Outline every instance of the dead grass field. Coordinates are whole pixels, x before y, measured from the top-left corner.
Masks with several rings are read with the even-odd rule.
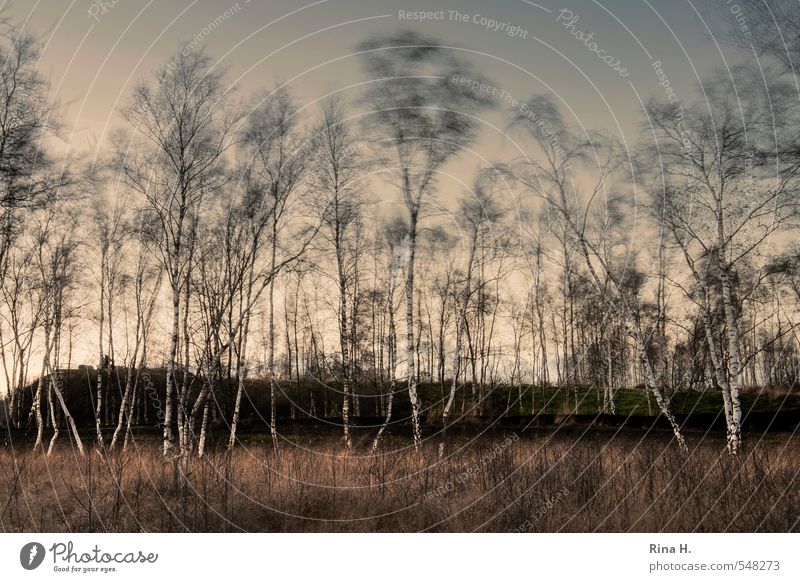
[[[271,532],[360,531],[517,531],[558,532],[614,531],[787,532],[800,530],[800,501],[798,452],[800,437],[779,434],[749,441],[740,458],[729,458],[719,437],[689,438],[691,454],[686,458],[662,435],[539,431],[469,438],[455,436],[440,462],[437,443],[429,443],[417,455],[404,438],[388,439],[374,455],[365,440],[346,456],[334,438],[311,443],[298,439],[282,442],[277,458],[269,440],[238,447],[231,452],[213,446],[204,459],[192,458],[184,465],[163,461],[154,440],[138,439],[128,452],[102,456],[94,452],[81,459],[64,442],[51,457],[26,448],[0,449],[0,527],[6,532],[266,531]]]

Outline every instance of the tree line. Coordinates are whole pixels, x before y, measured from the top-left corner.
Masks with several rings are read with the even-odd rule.
[[[760,83],[733,84],[731,76],[711,75],[695,103],[652,99],[642,111],[643,138],[633,152],[607,132],[584,130],[568,120],[554,95],[532,94],[522,111],[499,111],[519,151],[513,158],[476,163],[472,182],[457,190],[443,177],[448,163],[466,158],[485,128],[478,119],[499,104],[452,78],[490,82],[458,51],[412,31],[369,37],[356,48],[366,79],[360,94],[336,94],[304,108],[281,84],[243,100],[231,89],[227,74],[202,50],[182,50],[135,87],[121,112],[125,121],[101,163],[59,159],[50,144],[59,131],[46,84],[36,69],[39,48],[35,39],[20,37],[0,54],[0,279],[3,298],[0,337],[8,425],[36,430],[36,446],[44,448],[44,426],[53,428],[49,451],[65,429],[83,453],[83,442],[61,385],[62,371],[72,367],[76,338],[93,337],[92,393],[97,447],[114,449],[131,429],[133,410],[148,396],[149,369],[165,368],[162,447],[166,457],[202,454],[221,385],[235,385],[235,404],[225,420],[234,447],[248,378],[267,379],[270,403],[267,423],[278,446],[277,395],[287,383],[315,392],[332,382],[341,393],[341,424],[345,446],[350,447],[352,418],[361,416],[359,392],[367,385],[379,388],[382,423],[375,446],[392,420],[394,394],[407,394],[415,447],[423,438],[421,383],[434,382],[446,388],[438,421],[445,429],[453,420],[457,393],[469,394],[477,416],[495,385],[559,385],[576,391],[585,385],[603,392],[603,411],[613,415],[619,387],[641,387],[671,425],[679,448],[687,447],[668,401],[677,389],[721,392],[731,453],[741,448],[742,391],[767,387],[793,388],[798,377],[797,309],[800,298],[800,250],[795,246],[800,152],[789,65],[772,45],[757,45],[761,55],[776,61]],[[741,79],[755,72],[742,64],[733,75]]]

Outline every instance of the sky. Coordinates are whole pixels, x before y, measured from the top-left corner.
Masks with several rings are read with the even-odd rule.
[[[63,147],[91,158],[106,155],[113,131],[125,125],[119,110],[128,104],[133,87],[185,45],[203,46],[218,66],[226,68],[231,90],[246,102],[249,96],[284,83],[311,118],[321,97],[339,91],[348,103],[355,104],[364,75],[355,51],[358,43],[371,35],[409,28],[436,37],[471,61],[491,84],[481,89],[491,93],[499,107],[482,118],[484,130],[470,151],[446,167],[441,179],[442,206],[452,205],[468,184],[476,166],[515,155],[514,144],[507,134],[508,112],[532,94],[553,93],[569,121],[579,127],[602,129],[633,150],[642,135],[642,104],[652,98],[667,98],[668,92],[687,105],[698,98],[697,83],[713,71],[748,57],[737,49],[713,38],[707,19],[712,9],[733,10],[733,1],[655,0],[548,0],[452,1],[324,0],[291,2],[284,0],[148,0],[36,0],[11,4],[7,13],[27,31],[40,37],[43,47],[38,68],[49,81],[63,125],[60,135]],[[84,339],[88,346],[94,336],[88,329]]]
[[[709,2],[632,0],[558,0],[503,0],[493,3],[472,1],[388,1],[320,0],[308,2],[242,0],[39,0],[12,4],[11,15],[45,43],[39,68],[49,79],[64,121],[62,137],[73,149],[95,151],[108,141],[110,132],[123,123],[118,110],[127,103],[133,85],[170,57],[184,43],[205,46],[210,55],[229,71],[228,79],[244,95],[284,82],[305,106],[332,90],[342,90],[364,79],[353,54],[356,43],[375,33],[411,27],[460,48],[491,80],[497,94],[522,99],[533,93],[554,92],[576,124],[613,131],[626,142],[634,143],[639,132],[641,100],[664,96],[663,79],[654,73],[653,63],[659,61],[669,84],[683,100],[691,101],[699,77],[735,58],[735,49],[712,40],[701,17],[709,12]],[[422,22],[412,15],[419,10],[431,13]],[[357,91],[349,88],[344,94],[354,99]],[[581,34],[593,34],[589,47]],[[610,66],[599,56],[614,59]]]

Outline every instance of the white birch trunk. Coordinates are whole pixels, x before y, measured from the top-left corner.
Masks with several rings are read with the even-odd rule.
[[[414,274],[417,231],[418,208],[411,208],[410,224],[408,235],[408,258],[405,288],[406,308],[406,335],[407,385],[411,410],[414,445],[417,452],[421,444],[420,414],[421,406],[418,395],[416,381],[414,331]]]
[[[51,386],[49,392],[48,400],[51,423],[53,428],[53,434],[50,441],[47,453],[47,456],[50,456],[54,450],[55,444],[59,434],[59,429],[55,411],[55,406],[53,400],[53,391],[52,384],[55,380],[51,375]]]

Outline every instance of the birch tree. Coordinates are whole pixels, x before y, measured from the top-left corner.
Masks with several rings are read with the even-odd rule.
[[[715,381],[722,393],[726,420],[728,449],[734,455],[741,449],[743,371],[756,352],[744,353],[742,307],[753,295],[769,273],[765,267],[769,260],[761,250],[770,249],[768,255],[779,251],[781,234],[796,225],[798,159],[774,151],[774,135],[758,94],[731,94],[729,82],[720,78],[706,83],[705,90],[712,102],[681,109],[679,116],[672,105],[652,103],[647,112],[655,140],[649,159],[657,165],[652,190],[655,213],[671,236],[672,242],[688,270],[693,288],[682,284],[686,297],[696,305],[701,314]],[[719,332],[714,323],[717,305],[721,306],[724,328]]]
[[[58,182],[59,174],[54,172],[52,159],[45,147],[45,139],[57,130],[55,113],[48,102],[47,95],[48,86],[35,69],[39,56],[39,46],[36,40],[26,33],[11,30],[0,47],[0,140],[0,274],[4,273],[7,256],[19,231],[23,211],[32,207],[45,196],[52,192],[53,185]],[[6,39],[14,39],[5,45]]]
[[[455,50],[443,47],[437,40],[409,31],[373,37],[359,44],[358,49],[370,81],[367,86],[365,101],[371,109],[365,124],[387,157],[393,182],[400,190],[407,214],[407,225],[405,269],[406,331],[406,374],[411,410],[415,448],[421,444],[421,403],[417,392],[415,362],[415,267],[419,226],[426,198],[435,192],[438,173],[444,164],[454,157],[474,139],[477,123],[473,115],[491,104],[488,98],[453,81],[462,78],[483,80]]]
[[[55,167],[49,148],[49,139],[58,131],[56,107],[48,99],[48,85],[36,69],[40,53],[40,44],[36,39],[9,19],[4,6],[0,11],[0,280],[5,301],[1,307],[5,321],[0,321],[0,340],[3,346],[2,356],[8,389],[12,392],[9,402],[9,415],[18,419],[22,412],[14,397],[26,381],[29,359],[34,348],[33,338],[40,322],[36,309],[31,303],[33,292],[31,288],[33,259],[20,239],[26,230],[25,224],[32,210],[40,206],[61,182],[69,182],[65,170],[68,166]],[[13,343],[12,354],[6,354],[6,346]],[[6,331],[6,320],[10,325]]]
[[[99,271],[99,305],[98,346],[99,352],[96,391],[96,404],[95,413],[97,446],[104,449],[104,441],[102,433],[103,417],[113,407],[110,401],[111,389],[104,385],[104,379],[111,381],[114,358],[113,336],[114,314],[114,304],[122,274],[124,239],[124,217],[122,202],[118,197],[109,197],[103,188],[95,193],[95,198],[92,202],[93,224],[96,232],[99,260],[94,271]],[[107,350],[104,338],[107,326]]]
[[[686,452],[685,440],[663,393],[663,379],[657,377],[647,349],[646,338],[640,322],[637,296],[630,292],[629,278],[634,275],[630,270],[611,264],[604,256],[597,241],[590,238],[587,231],[587,218],[612,187],[612,178],[619,168],[620,154],[613,146],[592,141],[586,143],[572,133],[553,100],[548,96],[533,96],[526,105],[527,115],[520,109],[514,119],[535,145],[535,150],[516,164],[514,174],[528,193],[544,203],[568,234],[573,238],[592,285],[604,300],[608,310],[624,322],[627,333],[633,341],[644,372],[647,389],[654,397],[661,413],[669,422],[679,447]],[[592,177],[588,186],[581,187],[574,174],[574,166],[586,159],[591,160],[586,168]],[[629,248],[630,241],[623,241],[618,247],[624,250]],[[618,236],[623,235],[617,228]]]
[[[62,413],[80,454],[84,454],[82,442],[75,421],[70,412],[61,390],[59,372],[62,335],[65,320],[71,315],[70,294],[75,285],[76,252],[79,244],[74,227],[76,220],[74,209],[57,197],[52,197],[33,225],[31,243],[35,247],[34,259],[38,275],[39,297],[38,306],[42,310],[41,321],[43,353],[41,371],[37,385],[33,406],[38,431],[34,447],[43,447],[42,434],[44,423],[42,409],[46,381],[50,422],[54,431],[46,454],[51,454],[59,434],[55,403],[57,398]]]
[[[388,264],[387,275],[387,290],[384,307],[388,321],[386,342],[387,344],[388,393],[385,401],[384,420],[373,441],[372,450],[377,450],[381,437],[391,423],[394,398],[397,388],[396,370],[398,365],[397,356],[397,343],[398,339],[396,321],[397,303],[396,290],[399,282],[402,278],[403,260],[403,241],[406,225],[400,220],[394,220],[386,226],[383,241]]]
[[[258,102],[247,118],[241,142],[251,188],[263,197],[263,206],[268,209],[269,271],[276,275],[281,269],[281,264],[288,264],[301,255],[297,246],[285,243],[281,238],[285,233],[289,219],[301,193],[301,185],[307,171],[308,159],[308,146],[301,132],[300,120],[296,104],[285,88],[277,88]],[[271,277],[268,289],[267,371],[270,376],[270,397],[271,407],[270,428],[274,444],[277,448],[275,365],[275,278]],[[299,237],[307,243],[310,239]]]
[[[458,312],[455,331],[455,343],[449,395],[443,411],[443,430],[446,430],[448,419],[454,405],[458,383],[458,372],[461,366],[462,348],[462,338],[466,332],[468,311],[478,287],[474,284],[475,270],[479,248],[486,237],[487,231],[502,217],[502,212],[492,193],[492,175],[488,172],[482,172],[476,177],[472,190],[461,203],[459,216],[465,240],[462,246],[466,253],[461,284],[458,293]],[[481,286],[484,281],[478,281]]]
[[[167,365],[166,394],[163,445],[164,456],[168,456],[174,447],[173,422],[177,380],[176,372],[185,290],[188,286],[191,264],[189,257],[190,221],[205,194],[219,189],[228,177],[223,171],[224,155],[232,143],[237,116],[230,106],[223,74],[202,51],[179,51],[168,63],[157,70],[151,82],[142,82],[137,86],[131,103],[122,113],[140,138],[135,151],[121,152],[119,161],[123,178],[128,185],[140,193],[157,218],[160,230],[154,242],[170,288],[172,308]]]
[[[146,363],[146,344],[162,280],[163,267],[154,263],[146,245],[145,222],[149,217],[147,211],[141,211],[133,238],[137,242],[136,265],[133,277],[134,308],[133,345],[132,352],[127,362],[125,382],[117,417],[117,423],[108,449],[113,451],[125,426],[125,443],[127,443],[134,413],[139,376]]]
[[[342,419],[345,447],[349,449],[351,445],[350,430],[350,405],[353,370],[355,324],[357,317],[357,292],[359,229],[362,211],[361,192],[364,186],[364,174],[368,168],[361,151],[362,147],[353,135],[342,104],[340,100],[333,98],[323,104],[320,122],[313,132],[314,165],[309,185],[316,199],[315,204],[322,226],[319,239],[325,245],[323,257],[332,254],[335,265],[335,272],[332,277],[336,284],[338,296],[337,317],[341,364],[342,406]],[[348,296],[353,298],[352,309],[348,307]]]

